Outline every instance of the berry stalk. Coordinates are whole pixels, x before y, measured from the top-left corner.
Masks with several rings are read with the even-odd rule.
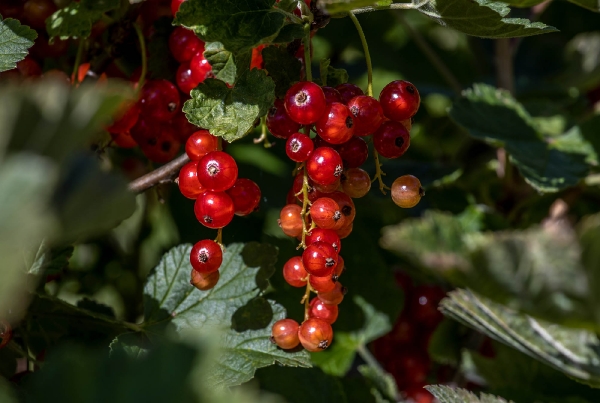
[[[306,23],[304,26],[304,32],[305,34],[303,39],[304,51],[304,59],[305,65],[306,81],[312,81],[311,54],[311,46],[310,23]],[[308,135],[310,133],[305,133]]]
[[[142,61],[142,68],[140,76],[138,82],[137,87],[137,91],[140,91],[144,84],[147,73],[147,55],[145,39],[142,31],[140,27],[136,22],[133,25],[137,35],[139,42]]]
[[[73,72],[72,75],[72,84],[74,85],[78,84],[78,77],[79,67],[81,63],[83,53],[83,49],[85,44],[85,40],[82,38],[80,38],[76,55]]]

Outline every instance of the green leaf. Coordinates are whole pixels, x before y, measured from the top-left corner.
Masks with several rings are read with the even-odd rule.
[[[291,42],[296,39],[301,39],[304,35],[304,27],[300,24],[287,24],[282,27],[278,34],[272,42],[275,43],[287,43]]]
[[[3,19],[0,14],[0,72],[10,70],[16,68],[16,63],[24,59],[28,52],[28,49],[33,45],[37,35],[36,31],[24,25],[21,25],[19,21],[11,18]]]
[[[76,303],[77,308],[81,309],[100,314],[109,318],[115,319],[115,314],[113,308],[109,306],[88,298],[84,298]]]
[[[521,37],[553,32],[557,32],[557,29],[539,22],[531,22],[527,19],[515,18],[504,18],[510,11],[509,7],[502,3],[485,0],[431,0],[417,9],[441,25],[451,28],[469,35],[486,38],[506,38]]]
[[[181,25],[193,29],[206,42],[221,42],[227,50],[235,53],[249,49],[259,44],[264,40],[277,34],[283,25],[285,16],[273,9],[274,0],[250,0],[241,2],[236,0],[187,0],[180,8],[174,20],[174,24]]]
[[[241,75],[232,89],[228,88],[224,82],[214,79],[207,79],[191,92],[192,99],[185,102],[183,109],[189,121],[197,126],[207,128],[213,135],[222,137],[229,142],[242,138],[252,129],[256,119],[265,115],[274,102],[275,97],[274,93],[275,85],[272,79],[267,76],[265,71],[257,69],[246,71]]]
[[[289,53],[285,47],[270,46],[263,49],[262,54],[265,68],[275,84],[275,95],[282,98],[291,84],[300,81],[302,65],[299,60]]]
[[[204,56],[212,66],[212,70],[214,77],[227,83],[232,85],[235,81],[236,75],[236,66],[233,54],[224,48],[223,44],[219,42],[210,42],[205,44]]]
[[[334,14],[346,12],[357,8],[377,5],[378,1],[376,0],[319,0],[319,5],[324,7],[326,11],[330,14]]]
[[[87,38],[91,33],[92,25],[101,19],[103,13],[107,12],[119,7],[119,0],[83,0],[80,2],[72,2],[64,8],[58,10],[47,19],[46,24],[47,31],[50,37],[60,37],[61,39],[74,38]]]
[[[482,393],[480,398],[471,392],[465,389],[451,387],[443,385],[433,385],[424,387],[438,399],[440,403],[514,403],[513,401],[508,402],[503,398]]]
[[[393,402],[397,401],[399,394],[396,382],[393,376],[377,367],[366,365],[362,365],[358,367],[358,371],[368,380],[373,384],[375,389],[381,393],[386,398]]]
[[[445,318],[435,329],[430,338],[427,349],[428,353],[432,360],[445,365],[451,365],[456,367],[459,365],[462,347],[460,330],[465,328],[453,321]]]
[[[0,378],[0,400],[4,403],[17,403],[18,401],[13,391],[9,382],[3,378]]]
[[[42,240],[31,264],[27,261],[28,273],[34,275],[47,275],[56,274],[60,272],[68,266],[71,257],[74,249],[72,246],[69,246],[55,250],[50,249],[46,240]]]
[[[600,3],[597,2],[599,1],[593,0],[569,0],[570,2],[579,6],[595,12],[600,12]]]
[[[534,6],[543,2],[543,0],[506,0],[502,1],[502,2],[507,4],[513,7],[524,8],[530,7]]]
[[[346,70],[342,69],[337,69],[330,66],[330,59],[323,59],[320,63],[320,74],[323,85],[334,87],[341,84],[347,83],[349,79],[349,76]]]
[[[473,137],[495,144],[504,145],[511,158],[527,182],[540,192],[554,192],[576,184],[587,174],[589,167],[585,161],[587,151],[583,143],[574,148],[571,140],[568,147],[555,144],[546,140],[527,111],[506,91],[482,84],[477,84],[472,88],[463,92],[463,97],[455,103],[450,111],[451,118],[460,125],[467,129]]]

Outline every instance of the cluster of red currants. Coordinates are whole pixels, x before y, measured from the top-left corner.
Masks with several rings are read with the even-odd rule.
[[[356,213],[352,198],[360,198],[367,194],[371,186],[371,180],[367,172],[359,167],[368,159],[368,147],[364,138],[372,135],[375,151],[388,158],[397,158],[404,154],[410,143],[410,120],[417,111],[420,103],[419,93],[411,83],[404,81],[395,81],[387,85],[382,92],[379,101],[364,94],[360,88],[352,84],[343,84],[336,87],[322,87],[312,82],[304,81],[295,84],[287,91],[283,100],[276,100],[266,119],[267,128],[275,137],[286,139],[286,153],[291,160],[299,164],[293,186],[288,194],[287,203],[280,212],[279,224],[285,234],[299,239],[304,250],[301,257],[293,257],[283,266],[283,274],[286,281],[294,287],[308,287],[304,299],[306,304],[305,319],[301,325],[291,319],[280,320],[272,327],[272,340],[280,347],[286,349],[294,348],[299,344],[309,351],[321,351],[330,345],[333,335],[331,325],[338,317],[338,304],[342,301],[345,290],[338,280],[344,269],[343,259],[339,254],[341,250],[341,240],[351,234]],[[417,179],[417,188],[402,179],[392,190],[394,201],[400,200],[402,207],[411,207],[417,204],[423,192]],[[308,302],[310,292],[317,292],[317,297]],[[313,125],[316,135],[310,136]],[[303,125],[304,133],[298,132]]]

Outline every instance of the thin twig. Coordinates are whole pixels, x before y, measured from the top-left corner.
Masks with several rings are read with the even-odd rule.
[[[189,157],[185,153],[166,164],[136,179],[129,184],[129,190],[136,193],[140,193],[155,186],[171,179],[178,174],[181,167],[190,161]]]
[[[394,3],[386,7],[376,7],[372,6],[355,9],[350,11],[355,15],[360,14],[376,11],[384,10],[411,9],[418,9],[422,7],[430,2],[429,0],[424,0],[424,1],[409,3]]]

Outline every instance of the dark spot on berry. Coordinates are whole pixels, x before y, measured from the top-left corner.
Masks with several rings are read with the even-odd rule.
[[[402,148],[405,142],[403,137],[400,136],[395,139],[394,143],[398,148]]]
[[[328,348],[329,344],[328,340],[323,340],[319,342],[318,347],[323,350]]]
[[[308,98],[306,92],[302,91],[295,95],[295,101],[297,105],[302,105],[307,102]]]
[[[346,295],[348,291],[348,288],[346,287],[342,287],[341,289],[341,293],[344,295]]]
[[[207,215],[206,214],[203,218],[204,222],[209,224],[213,221],[211,217]]]
[[[357,117],[359,112],[359,108],[355,105],[353,105],[350,109],[350,111],[354,117]]]
[[[341,212],[339,211],[335,211],[333,215],[334,222],[335,221],[337,222],[340,218],[341,220]]]
[[[425,197],[425,192],[424,188],[420,187],[419,188],[419,196],[423,197],[424,195]]]
[[[415,90],[414,86],[410,85],[407,85],[405,88],[405,90],[412,94],[414,94],[416,90]]]
[[[335,274],[333,275],[332,276],[332,280],[333,282],[337,282],[339,280],[339,276]]]
[[[218,165],[219,164],[214,163],[207,165],[207,171],[210,176],[214,176],[218,174],[220,171]]]
[[[336,262],[335,261],[333,258],[326,258],[325,261],[325,265],[326,267],[330,267],[334,266]]]
[[[276,344],[275,339],[273,336],[270,336],[269,339],[271,343]]]
[[[168,152],[171,148],[171,143],[169,142],[162,142],[161,145],[161,150],[164,152]]]
[[[275,116],[275,115],[277,112],[277,108],[274,106],[270,108],[269,112],[269,116],[271,117]]]
[[[157,139],[153,137],[148,139],[147,140],[147,144],[153,146],[155,146],[157,143]]]
[[[199,261],[202,263],[207,263],[209,259],[208,253],[204,251],[201,251],[199,255]]]
[[[339,177],[341,176],[343,172],[343,168],[342,165],[337,165],[335,169],[334,174],[335,177]]]
[[[345,124],[348,129],[352,128],[353,126],[353,120],[351,116],[348,116],[345,121]]]
[[[176,110],[177,106],[178,105],[174,102],[170,102],[168,105],[168,108],[169,112],[172,112]]]
[[[345,217],[346,216],[350,216],[352,212],[352,207],[348,206],[350,205],[346,205],[342,207],[342,210],[341,210]]]
[[[332,245],[332,247],[336,250],[334,251],[339,252],[339,244],[338,246],[337,242],[334,242]]]

